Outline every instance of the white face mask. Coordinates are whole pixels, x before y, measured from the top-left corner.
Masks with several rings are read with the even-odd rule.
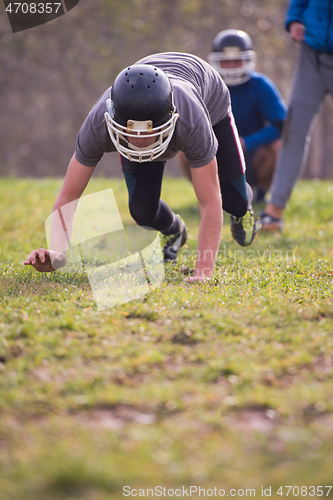
[[[111,99],[107,99],[106,103],[108,111],[104,115],[110,137],[118,152],[123,156],[131,161],[140,162],[152,161],[161,156],[166,150],[169,144],[175,129],[176,122],[179,116],[178,113],[172,112],[171,118],[165,123],[158,127],[154,128],[151,121],[142,121],[128,120],[127,126],[123,126],[117,123],[113,118],[113,108]],[[147,142],[149,144],[143,147],[134,144],[139,143],[141,138],[143,143]]]
[[[213,52],[208,55],[208,60],[212,67],[219,72],[226,84],[230,86],[238,85],[247,81],[250,79],[250,73],[255,70],[256,62],[256,53],[251,50],[242,52],[238,51],[234,56],[230,52]],[[221,68],[221,62],[231,60],[240,60],[242,63],[240,67],[232,68]]]

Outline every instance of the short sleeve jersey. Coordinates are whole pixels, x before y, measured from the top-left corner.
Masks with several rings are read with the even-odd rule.
[[[228,89],[220,76],[208,63],[197,57],[189,54],[171,52],[152,55],[140,60],[136,64],[148,64],[157,66],[165,72],[169,78],[173,88],[176,110],[179,115],[173,136],[165,153],[158,158],[159,161],[165,161],[173,157],[180,151],[184,152],[190,166],[195,168],[204,166],[211,161],[217,152],[218,144],[212,127],[219,122],[227,115],[230,104],[230,97]],[[105,91],[92,108],[80,130],[77,139],[75,157],[82,165],[94,167],[105,153],[116,151],[108,132],[104,116],[106,109],[106,100],[110,97],[111,87]],[[141,168],[149,168],[149,164],[133,162],[128,170],[134,172]]]

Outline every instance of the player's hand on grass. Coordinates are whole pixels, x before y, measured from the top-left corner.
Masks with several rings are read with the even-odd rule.
[[[28,257],[24,262],[24,265],[32,265],[37,271],[42,272],[51,272],[57,269],[66,265],[66,254],[41,248],[37,251],[33,250]]]
[[[210,268],[208,269],[204,269],[199,271],[198,269],[192,269],[187,266],[183,263],[181,266],[181,274],[185,275],[186,276],[185,281],[191,283],[200,283],[210,281],[212,272]]]
[[[206,282],[210,280],[210,276],[209,276],[203,272],[199,272],[198,270],[195,270],[193,275],[191,276],[189,276],[184,280],[190,283],[201,283]]]

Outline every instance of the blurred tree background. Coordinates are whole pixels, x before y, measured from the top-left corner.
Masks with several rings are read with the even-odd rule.
[[[12,34],[3,2],[0,6],[0,62],[1,66],[0,83],[1,109],[0,132],[0,175],[31,176],[63,176],[73,152],[77,133],[88,112],[101,93],[112,84],[114,78],[123,67],[151,53],[167,51],[181,51],[195,54],[205,59],[210,51],[214,36],[223,29],[238,28],[247,31],[252,38],[258,57],[257,70],[265,73],[275,82],[287,103],[298,47],[290,41],[289,36],[284,30],[284,19],[288,0],[167,0],[92,0],[80,0],[78,6],[64,16],[40,27]],[[119,174],[119,160],[117,155],[105,155],[96,171],[100,174],[113,175]],[[323,113],[326,125],[322,129],[332,128],[332,104],[328,102]],[[316,176],[321,177],[321,168],[317,167]],[[319,161],[328,164],[324,155]]]

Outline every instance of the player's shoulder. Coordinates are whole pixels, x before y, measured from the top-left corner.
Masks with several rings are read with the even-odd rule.
[[[92,138],[97,137],[100,143],[109,139],[106,126],[105,119],[105,112],[107,111],[106,100],[110,98],[111,90],[110,86],[97,100],[87,112],[85,121],[83,123],[78,134],[84,136],[86,140],[88,136]]]
[[[192,114],[194,109],[202,106],[201,102],[195,88],[192,83],[183,79],[175,78],[171,78],[172,85],[175,104],[178,112],[182,117],[185,112],[185,115]]]
[[[203,78],[215,74],[215,70],[205,61],[196,55],[184,52],[164,52],[150,55],[143,58],[136,62],[135,64],[148,64],[155,65],[164,71],[169,76],[184,78],[190,80],[196,77]],[[219,78],[218,72],[217,77]]]
[[[266,75],[265,74],[254,71],[252,73],[251,71],[251,76],[249,81],[254,85],[261,86],[259,85],[265,86],[269,85],[269,86],[273,85],[273,83],[271,79]]]
[[[101,113],[103,113],[103,117],[106,110],[106,101],[111,95],[111,87],[109,87],[105,92],[104,91],[93,105],[89,113],[89,115],[93,115]]]
[[[105,92],[104,91],[93,105],[87,115],[86,121],[94,132],[94,133],[98,135],[102,132],[104,134],[106,129],[105,122],[105,113],[107,110],[106,100],[110,98],[111,94],[111,86]]]
[[[182,52],[168,51],[170,52],[162,52],[148,55],[136,62],[135,64],[149,64],[151,60],[153,62],[158,61],[165,62],[178,63],[184,61],[190,61],[194,62],[198,64],[204,64],[204,65],[208,64],[202,59],[200,57],[190,53]]]
[[[268,76],[262,73],[252,72],[250,80],[248,82],[250,90],[262,97],[266,95],[277,94],[278,92],[276,85],[273,82]]]

